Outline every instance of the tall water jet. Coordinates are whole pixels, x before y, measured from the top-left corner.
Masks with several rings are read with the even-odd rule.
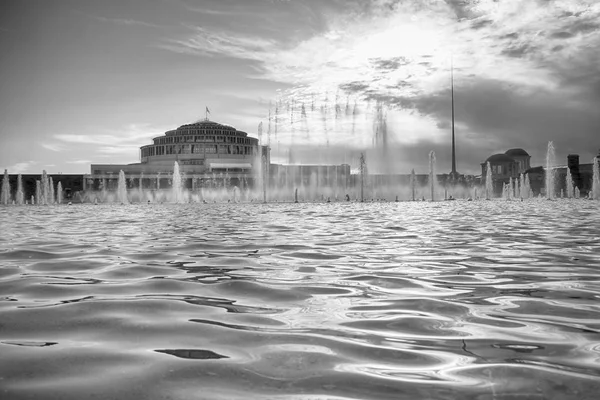
[[[55,194],[53,182],[53,178],[49,176],[48,180],[49,184],[47,185],[49,186],[48,193],[48,204],[54,204],[55,200]]]
[[[364,202],[364,191],[365,177],[367,173],[367,168],[365,154],[361,153],[359,161],[359,168],[360,176],[361,190],[360,192],[361,202]]]
[[[183,203],[183,197],[182,182],[180,170],[177,160],[174,164],[174,167],[172,179],[172,200],[176,203]]]
[[[41,188],[40,197],[38,197],[38,204],[45,206],[48,202],[48,175],[44,169],[42,172],[42,181],[40,182]]]
[[[17,179],[17,183],[16,202],[19,205],[23,205],[25,202],[22,180],[22,178],[21,174],[19,174]]]
[[[566,182],[566,192],[567,198],[573,198],[574,196],[574,186],[573,179],[571,173],[570,167],[567,167]]]
[[[429,176],[429,181],[431,193],[431,200],[433,201],[435,200],[436,178],[436,158],[435,153],[436,152],[432,151],[429,154],[429,165],[430,169]]]
[[[533,192],[531,188],[531,186],[529,174],[528,174],[526,175],[525,176],[525,189],[527,194],[527,198],[532,198],[533,196]]]
[[[411,170],[410,183],[412,197],[412,201],[415,201],[416,197],[416,177],[415,170],[413,169]]]
[[[38,205],[42,205],[42,194],[41,181],[36,179],[35,203]],[[32,200],[32,205],[34,202],[32,198]]]
[[[492,172],[490,162],[488,161],[486,165],[486,176],[485,183],[486,199],[489,200],[493,197],[493,189]]]
[[[144,200],[143,182],[144,176],[143,172],[141,172],[140,175],[140,177],[138,181],[138,197],[140,202],[143,202]]]
[[[546,174],[545,178],[546,194],[547,199],[555,199],[555,173],[554,169],[555,165],[555,150],[552,140],[548,144],[546,159]]]
[[[62,184],[59,180],[57,187],[57,204],[62,204],[63,198],[63,193]]]
[[[4,176],[2,184],[2,190],[0,196],[0,203],[4,205],[8,205],[9,204],[11,200],[10,189],[10,185],[8,171],[6,168],[4,171]]]
[[[599,157],[595,157],[593,161],[593,165],[592,188],[592,195],[593,199],[600,200],[600,159]]]
[[[532,193],[529,181],[529,175],[524,173],[522,173],[520,177],[521,186],[520,187],[520,197],[523,199],[527,199],[532,197]]]
[[[117,193],[117,197],[118,201],[122,204],[128,204],[126,183],[124,171],[120,169],[118,180]]]
[[[267,158],[264,154],[262,157],[262,161],[261,166],[263,178],[262,180],[263,186],[263,202],[267,204],[267,177],[269,176]]]
[[[508,183],[503,183],[502,186],[502,199],[507,200],[507,201],[510,200],[509,191],[509,187]]]

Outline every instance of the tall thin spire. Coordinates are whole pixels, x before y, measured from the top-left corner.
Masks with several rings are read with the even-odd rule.
[[[454,95],[453,72],[453,61],[451,56],[451,103],[452,111],[451,109],[452,121],[452,169],[451,174],[453,177],[457,177],[456,164],[455,138],[455,127],[454,104]]]

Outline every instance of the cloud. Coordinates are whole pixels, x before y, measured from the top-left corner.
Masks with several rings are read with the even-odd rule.
[[[26,161],[24,162],[19,162],[7,167],[1,168],[3,172],[4,170],[8,170],[9,174],[19,174],[29,172],[30,168],[38,163],[35,161]]]
[[[491,153],[513,147],[523,147],[537,156],[545,151],[544,142],[555,140],[557,147],[574,151],[594,139],[600,129],[597,113],[600,105],[600,3],[595,0],[515,0],[509,1],[481,0],[372,0],[333,0],[336,12],[324,13],[322,29],[303,35],[280,37],[255,35],[225,27],[210,29],[189,26],[188,36],[163,41],[163,48],[183,53],[252,61],[248,75],[294,86],[280,91],[270,107],[265,104],[264,116],[271,115],[272,140],[298,144],[306,142],[348,146],[355,149],[370,145],[375,131],[376,103],[385,104],[390,135],[396,144],[418,151],[446,145],[450,126],[450,67],[453,62],[456,100],[456,126],[463,150],[467,148],[476,166]]]
[[[60,152],[66,149],[66,147],[60,144],[51,143],[53,144],[45,143],[40,143],[41,146],[48,150],[50,150],[56,152]]]
[[[135,145],[122,145],[104,146],[97,149],[97,152],[104,154],[112,155],[121,154],[128,154],[137,153],[139,150],[139,144]]]
[[[70,143],[85,144],[111,144],[119,142],[120,138],[116,136],[108,135],[93,135],[71,134],[57,134],[53,137],[58,140]]]
[[[260,56],[265,54],[275,49],[276,41],[257,37],[252,38],[242,35],[228,34],[210,31],[201,27],[188,27],[196,32],[189,38],[177,40],[176,39],[168,40],[158,45],[161,48],[180,53],[205,55],[210,56],[223,56],[253,60],[260,60]]]
[[[154,28],[160,28],[162,26],[151,23],[143,21],[133,19],[121,18],[110,18],[99,16],[90,16],[94,19],[101,22],[105,22],[125,26],[140,26]]]
[[[93,161],[82,159],[78,159],[80,160],[76,160],[66,161],[67,164],[91,164],[92,162]]]
[[[152,127],[147,124],[131,124],[117,131],[109,131],[106,133],[81,135],[83,134],[55,134],[54,138],[60,141],[69,143],[102,145],[109,146],[114,146],[131,145],[139,143],[142,139],[150,139],[164,133],[164,130],[157,129]]]

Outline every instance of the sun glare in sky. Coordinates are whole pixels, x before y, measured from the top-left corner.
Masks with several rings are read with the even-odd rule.
[[[0,66],[2,80],[0,165],[12,172],[89,172],[89,163],[130,163],[139,161],[139,147],[166,131],[204,117],[205,107],[211,110],[210,118],[257,136],[260,122],[264,128],[264,141],[272,144],[275,161],[285,161],[291,147],[296,147],[300,162],[313,162],[310,148],[329,149],[330,159],[321,154],[321,160],[335,162],[374,146],[384,117],[388,142],[398,156],[399,173],[426,167],[428,151],[435,150],[441,165],[448,164],[451,123],[451,74],[454,78],[457,148],[460,172],[477,173],[480,163],[493,153],[522,146],[540,163],[548,140],[553,140],[561,160],[569,153],[579,153],[583,160],[595,156],[600,125],[600,4],[594,0],[476,0],[386,0],[204,1],[155,2],[151,8],[142,1],[8,1],[0,19],[0,48],[5,60]]]

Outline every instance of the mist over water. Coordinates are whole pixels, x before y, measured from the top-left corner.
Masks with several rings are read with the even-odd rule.
[[[570,399],[595,398],[600,388],[600,310],[597,303],[600,297],[600,205],[594,201],[528,201],[289,204],[114,204],[35,207],[1,207],[0,264],[0,371],[3,398],[79,399],[83,398],[272,399],[498,399],[519,398]]]

